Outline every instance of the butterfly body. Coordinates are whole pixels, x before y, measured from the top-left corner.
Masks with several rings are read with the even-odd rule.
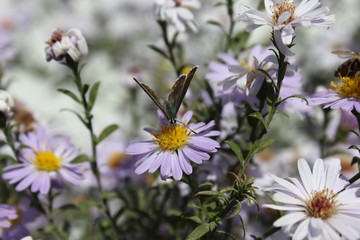
[[[336,50],[338,51],[332,51],[332,53],[337,55],[338,57],[344,59],[348,59],[343,63],[335,70],[334,75],[337,77],[354,77],[360,74],[360,53],[359,53],[348,51]]]
[[[152,100],[163,113],[171,125],[174,125],[176,122],[176,116],[190,84],[198,67],[197,65],[190,70],[188,74],[183,74],[179,76],[175,83],[172,87],[170,92],[166,100],[163,100],[159,97],[156,94],[150,87],[134,78],[135,82],[145,91]]]

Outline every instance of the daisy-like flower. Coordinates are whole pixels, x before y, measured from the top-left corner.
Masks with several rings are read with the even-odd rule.
[[[13,113],[13,109],[15,104],[13,99],[10,94],[6,91],[4,90],[0,90],[0,112],[7,117],[11,116]]]
[[[45,48],[46,56],[46,60],[49,61],[54,60],[64,64],[67,64],[69,60],[69,56],[72,61],[77,62],[79,61],[81,56],[84,56],[88,54],[88,49],[86,41],[79,29],[72,29],[67,32],[60,30],[55,30],[52,35],[51,39],[46,42],[49,46]]]
[[[332,159],[325,163],[321,158],[315,161],[312,172],[307,162],[303,159],[298,159],[298,170],[300,175],[301,181],[295,178],[290,178],[289,181],[283,179],[275,176],[271,177],[279,184],[272,189],[276,191],[273,196],[273,200],[283,205],[266,204],[262,206],[278,210],[286,211],[287,213],[274,222],[274,226],[282,228],[295,239],[342,239],[341,236],[347,239],[360,239],[360,232],[359,228],[360,220],[360,198],[356,197],[357,188],[350,188],[344,189],[348,182],[338,177],[341,167],[339,159]]]
[[[192,11],[200,8],[201,4],[199,0],[156,0],[156,15],[159,20],[168,22],[174,25],[177,30],[183,32],[186,30],[186,27],[190,28],[193,32],[197,32],[197,28]]]
[[[354,109],[360,113],[360,84],[359,86],[360,79],[360,75],[350,77],[345,77],[339,76],[341,81],[341,85],[333,82],[331,83],[332,89],[323,91],[316,93],[310,98],[308,100],[310,106],[319,105],[324,105],[324,108],[339,109],[346,111],[350,111]]]
[[[43,127],[39,127],[36,132],[30,132],[26,134],[21,134],[19,137],[21,144],[27,146],[26,148],[21,148],[19,154],[19,159],[21,163],[8,166],[4,170],[3,178],[9,180],[10,185],[11,184],[19,183],[16,187],[16,191],[22,191],[31,186],[31,192],[39,192],[42,194],[47,194],[52,186],[64,186],[65,182],[69,182],[75,185],[79,185],[79,182],[82,178],[82,173],[78,170],[78,166],[70,163],[78,155],[78,151],[74,149],[74,147],[69,138],[61,139],[57,139],[47,136],[45,129]]]
[[[194,124],[189,122],[193,114],[193,111],[187,111],[181,119],[181,123],[169,124],[163,114],[159,112],[159,118],[161,126],[160,129],[144,129],[153,136],[152,140],[135,143],[127,146],[126,153],[130,155],[135,155],[134,158],[137,159],[135,173],[141,174],[148,170],[151,174],[159,168],[161,177],[164,181],[171,174],[175,180],[181,180],[183,172],[188,175],[192,173],[192,168],[191,161],[200,165],[205,160],[211,158],[207,152],[216,152],[220,146],[218,142],[208,137],[221,135],[219,131],[209,129],[215,125],[215,121],[212,121],[207,124],[201,123]]]
[[[329,14],[329,9],[326,7],[319,7],[320,3],[319,0],[302,0],[300,4],[296,7],[293,0],[264,0],[264,4],[266,9],[266,13],[261,12],[247,5],[243,4],[240,5],[239,17],[238,19],[247,23],[247,30],[251,31],[261,26],[270,26],[274,32],[274,39],[281,52],[286,55],[291,56],[293,54],[287,46],[291,43],[295,33],[295,27],[302,26],[319,26],[328,27],[335,24],[335,16]]]
[[[222,97],[228,95],[232,99],[237,99],[245,100],[243,98],[238,97],[239,93],[237,90],[241,90],[241,93],[253,109],[257,110],[256,103],[257,99],[256,97],[267,77],[263,72],[258,70],[259,69],[265,70],[275,81],[278,67],[277,61],[274,55],[267,49],[260,45],[256,45],[246,54],[247,58],[237,60],[234,58],[226,54],[220,54],[218,58],[225,63],[211,62],[209,65],[210,72],[205,76],[209,81],[218,82],[222,88],[223,93]],[[297,70],[297,66],[293,64],[288,66],[284,81],[288,83],[301,79],[299,74],[295,74]],[[289,92],[287,86],[283,86],[280,93],[282,97],[285,96],[287,97]]]
[[[11,225],[10,220],[13,220],[17,218],[18,217],[16,213],[16,209],[13,207],[9,205],[4,204],[0,204],[0,228],[9,228]]]

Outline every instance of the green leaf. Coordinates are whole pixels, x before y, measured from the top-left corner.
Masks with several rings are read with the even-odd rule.
[[[0,161],[3,160],[9,159],[13,161],[16,161],[16,159],[9,155],[0,155]]]
[[[78,103],[81,104],[81,102],[79,98],[72,92],[69,90],[60,88],[56,90],[68,96]]]
[[[83,95],[85,95],[89,89],[90,88],[89,84],[84,84],[82,88]]]
[[[197,216],[193,216],[185,218],[188,219],[196,223],[201,224],[202,223],[201,219]]]
[[[262,123],[266,130],[267,130],[267,125],[266,127],[265,121],[261,113],[259,112],[254,112],[250,114],[249,115],[249,116],[257,119]]]
[[[226,217],[226,219],[230,219],[238,215],[242,209],[242,206],[240,202],[238,202],[232,209],[230,214]]]
[[[80,163],[89,161],[89,159],[87,155],[83,154],[82,154],[78,156],[71,161],[71,163],[76,164],[76,163]]]
[[[255,154],[260,152],[271,145],[272,143],[276,141],[276,138],[272,137],[268,137],[270,138],[261,139],[256,141],[253,145],[250,150],[251,154]]]
[[[212,196],[219,195],[219,192],[218,191],[214,191],[210,190],[212,191],[202,191],[195,194],[195,196],[203,195]]]
[[[65,111],[70,112],[76,115],[83,124],[88,128],[89,128],[87,121],[78,113],[74,110],[65,108],[59,110],[62,112]]]
[[[52,216],[56,216],[58,214],[68,210],[72,210],[77,209],[77,206],[74,204],[66,204],[58,208],[52,212]]]
[[[89,111],[90,110],[92,109],[95,103],[97,97],[98,91],[100,84],[100,82],[96,82],[91,88],[90,91],[88,107]]]
[[[221,23],[215,20],[208,20],[207,23],[215,26],[219,27],[224,34],[226,35],[226,31]]]
[[[149,49],[150,48],[164,57],[168,59],[169,59],[168,55],[161,49],[154,45],[148,45]]]
[[[187,240],[195,240],[199,239],[203,236],[210,231],[210,224],[205,222],[206,223],[203,223],[194,229],[186,239]]]
[[[303,100],[308,104],[308,100],[303,95],[297,94],[293,94],[295,95],[292,95],[280,100],[276,103],[278,105],[287,100],[287,99],[294,98],[299,98]]]
[[[240,148],[235,142],[231,141],[226,141],[226,142],[232,150],[236,155],[240,163],[241,167],[242,169],[244,165],[244,158],[242,152]]]
[[[224,2],[216,2],[218,3],[214,4],[214,7],[217,7],[222,6],[227,4]]]
[[[108,126],[100,133],[100,134],[97,140],[97,143],[99,143],[119,128],[119,126],[115,124],[113,124]]]

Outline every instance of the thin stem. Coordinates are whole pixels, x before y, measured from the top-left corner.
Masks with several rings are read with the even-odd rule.
[[[270,236],[275,233],[281,229],[281,227],[274,227],[272,228],[266,232],[262,235],[262,239],[264,239]]]
[[[48,213],[46,217],[47,217],[49,224],[56,234],[61,240],[66,240],[68,239],[66,235],[60,230],[54,222],[53,217],[53,198],[52,191],[51,188],[48,194]]]
[[[176,73],[176,75],[180,75],[181,73],[177,66],[177,64],[174,52],[174,48],[173,43],[170,42],[168,36],[167,25],[168,24],[164,21],[159,20],[158,22],[161,28],[164,41],[165,44],[167,48],[168,54],[168,58],[172,65]]]
[[[226,40],[225,51],[228,51],[230,47],[231,42],[234,29],[235,23],[235,21],[233,19],[233,0],[227,0],[227,11],[229,16],[230,22],[230,24],[228,32],[226,35]]]
[[[107,197],[104,194],[102,183],[100,178],[100,174],[99,170],[97,166],[97,142],[96,137],[94,133],[92,119],[93,117],[91,113],[88,102],[86,98],[86,92],[83,85],[79,70],[77,65],[71,68],[75,77],[75,83],[81,96],[82,104],[84,109],[86,121],[86,126],[88,129],[90,134],[91,142],[92,155],[91,160],[91,169],[95,176],[102,203],[105,209],[104,211],[111,222],[113,228],[118,234],[122,234],[122,230],[117,227],[116,220],[112,217],[109,206]]]

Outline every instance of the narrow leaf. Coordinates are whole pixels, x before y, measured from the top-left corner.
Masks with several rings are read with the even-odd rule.
[[[263,117],[261,113],[259,112],[254,112],[250,114],[249,115],[249,116],[257,119],[262,123],[266,130],[267,130],[267,126],[266,125]]]
[[[79,98],[72,92],[69,90],[60,88],[56,90],[68,96],[74,100],[76,102],[80,104],[81,104],[81,102]]]
[[[161,49],[154,45],[148,45],[149,49],[150,48],[164,57],[168,59],[169,59],[168,55]]]
[[[271,145],[272,143],[276,141],[276,138],[272,137],[267,138],[263,139],[262,139],[255,142],[250,150],[251,154],[255,154],[260,152]]]
[[[61,112],[64,111],[70,112],[76,115],[83,124],[88,128],[88,125],[86,120],[78,113],[74,110],[65,108],[64,109],[60,109]]]
[[[244,165],[244,158],[242,152],[240,148],[235,142],[231,141],[226,141],[226,142],[232,150],[236,155],[240,163],[241,167],[245,166]]]
[[[299,98],[303,100],[308,104],[308,100],[303,95],[297,94],[293,94],[295,95],[292,95],[280,100],[276,103],[278,105],[287,100],[287,99],[294,98]]]
[[[101,132],[101,133],[98,138],[97,142],[99,143],[119,128],[119,126],[115,124],[113,124],[108,126]]]
[[[97,97],[98,91],[100,84],[100,82],[97,82],[93,85],[92,86],[90,90],[89,101],[88,108],[90,111],[93,107],[95,103]]]
[[[195,240],[199,239],[203,236],[210,231],[210,224],[205,222],[206,223],[203,223],[194,229],[186,239],[187,240]]]
[[[195,196],[204,195],[210,196],[219,195],[219,192],[217,191],[203,191],[196,193]]]
[[[71,163],[76,164],[76,163],[80,163],[89,161],[89,159],[87,155],[83,154],[82,154],[78,156],[71,161]]]
[[[230,219],[238,215],[242,209],[242,206],[240,202],[238,202],[232,209],[230,214],[226,217],[226,219]]]

